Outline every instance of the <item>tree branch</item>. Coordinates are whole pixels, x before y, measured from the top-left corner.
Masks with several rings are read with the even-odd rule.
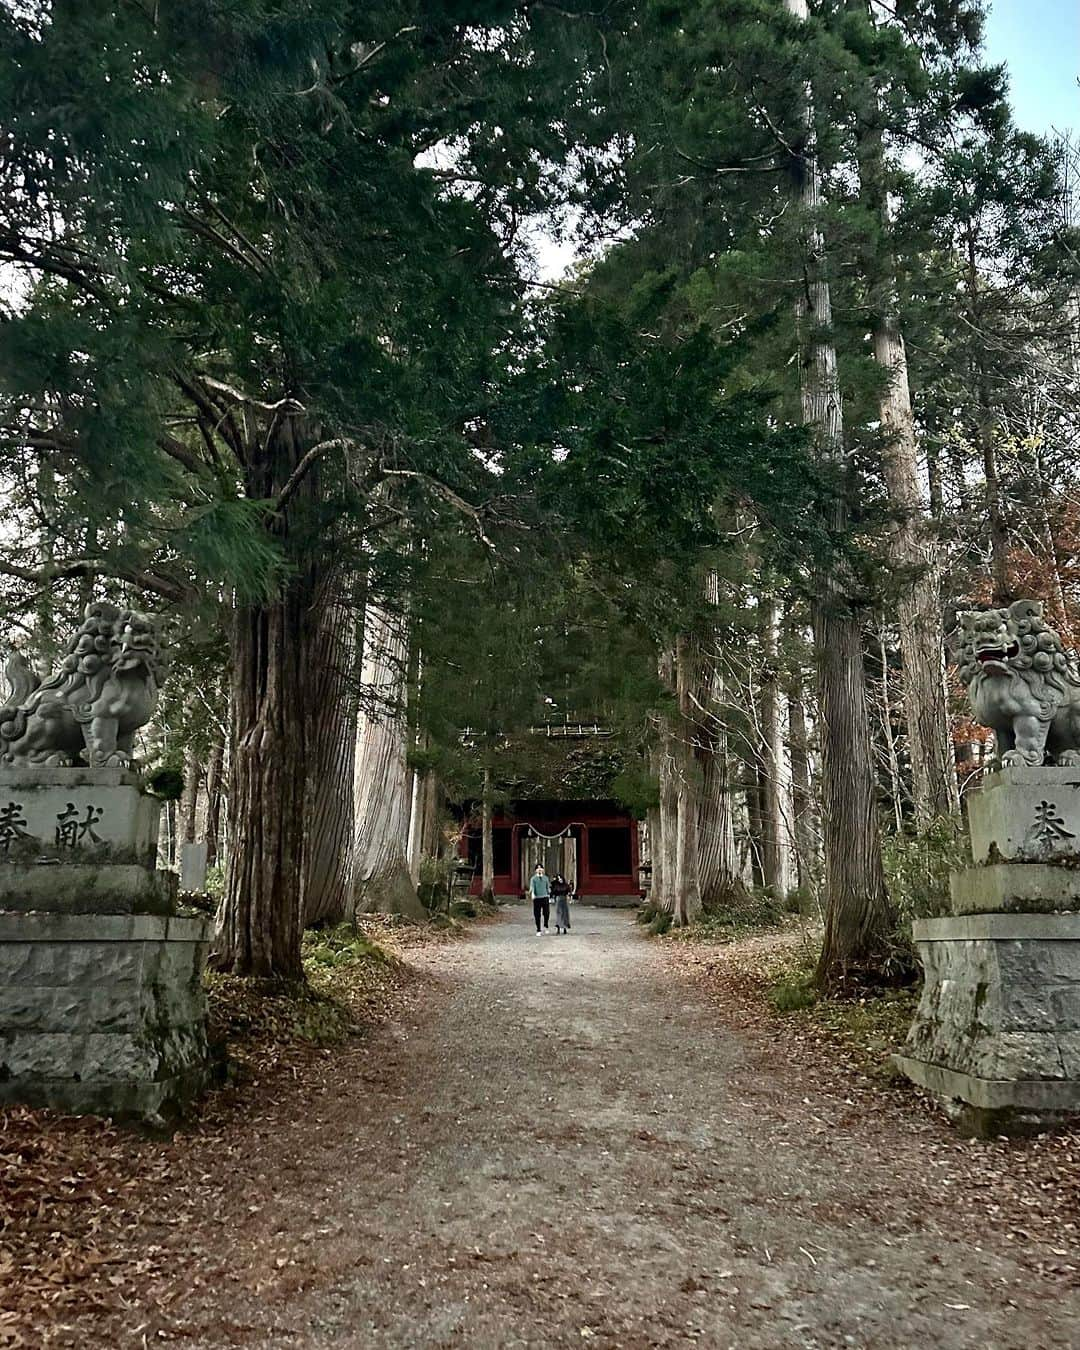
[[[0,574],[37,586],[46,591],[61,581],[78,577],[109,576],[136,586],[180,605],[190,605],[200,597],[197,589],[185,583],[142,570],[123,567],[111,563],[106,559],[79,559],[63,563],[49,564],[38,570],[20,567],[0,560]]]
[[[430,488],[459,511],[473,520],[479,539],[493,554],[496,550],[494,545],[484,530],[482,511],[465,500],[448,485],[438,479],[419,471],[403,469],[392,469],[382,466],[379,472],[385,477],[399,477],[417,480]]]
[[[319,458],[332,449],[347,449],[356,444],[351,439],[338,437],[322,442],[308,450],[300,459],[280,493],[274,507],[275,514],[282,512],[295,494],[302,482]]]

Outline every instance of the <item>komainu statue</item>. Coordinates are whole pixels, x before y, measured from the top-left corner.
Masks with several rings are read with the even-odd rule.
[[[13,654],[5,670],[11,695],[0,708],[0,763],[16,765],[131,767],[134,733],[149,721],[156,704],[159,643],[157,626],[151,616],[103,602],[88,604],[83,623],[67,647],[58,672],[41,681],[20,653]]]
[[[960,616],[962,640],[958,674],[967,688],[976,721],[994,731],[1001,766],[1041,765],[1048,760],[1064,766],[1080,765],[1080,676],[1075,657],[1065,653],[1060,635],[1042,620],[1042,603],[1028,599],[1016,601],[1006,609],[967,612]]]

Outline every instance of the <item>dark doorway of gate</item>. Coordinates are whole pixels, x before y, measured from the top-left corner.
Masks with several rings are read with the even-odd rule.
[[[585,903],[635,905],[641,898],[638,870],[638,822],[613,801],[532,801],[511,803],[493,817],[493,850],[495,894],[503,898],[520,899],[536,862],[542,862],[549,872],[560,870],[574,884],[576,893]],[[472,894],[479,894],[481,887],[481,832],[479,816],[474,812],[468,819],[460,851],[474,869]]]

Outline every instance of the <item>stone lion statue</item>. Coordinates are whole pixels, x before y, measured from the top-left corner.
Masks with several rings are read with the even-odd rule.
[[[1062,766],[1080,765],[1080,675],[1075,658],[1065,653],[1060,636],[1042,619],[1042,603],[1024,598],[1006,608],[961,613],[961,642],[959,673],[977,720],[994,731],[1001,766],[1042,765],[1048,758]]]
[[[148,722],[156,705],[160,659],[158,629],[150,615],[97,601],[86,607],[84,620],[66,650],[57,672],[42,681],[18,652],[11,657],[5,672],[12,693],[0,709],[0,763],[24,765],[131,767],[134,733]]]

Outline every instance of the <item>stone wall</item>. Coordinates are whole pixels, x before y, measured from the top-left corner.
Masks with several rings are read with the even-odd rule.
[[[83,1113],[151,1116],[177,1110],[206,1084],[209,1068],[202,971],[212,925],[205,918],[118,915],[0,914],[0,1102],[20,1101]]]

